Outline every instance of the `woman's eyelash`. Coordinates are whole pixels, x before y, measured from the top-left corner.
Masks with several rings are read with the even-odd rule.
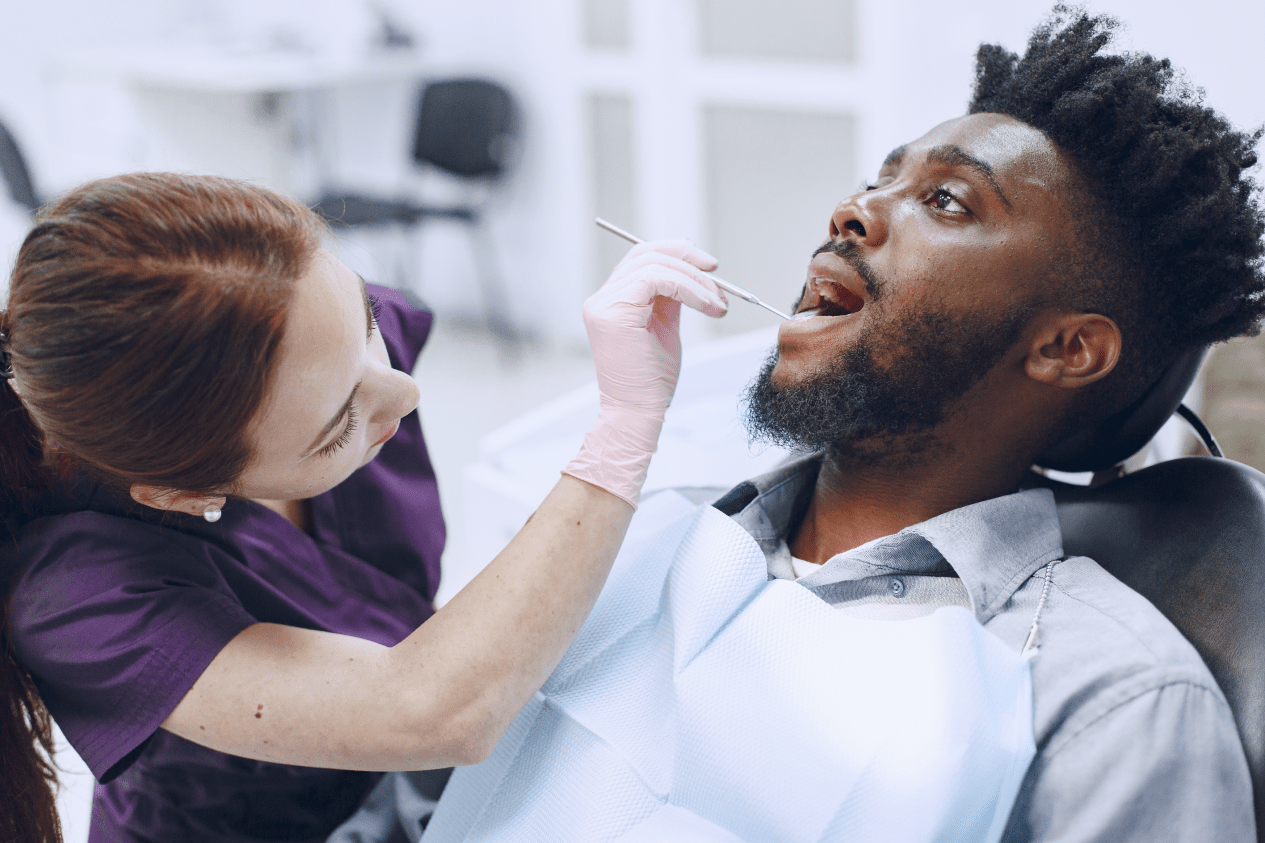
[[[369,310],[368,317],[368,326],[367,337],[371,339],[378,326],[378,321],[381,310],[381,303],[376,297],[368,296],[366,298]]]
[[[330,456],[338,450],[346,446],[350,442],[352,433],[357,429],[358,421],[358,415],[353,404],[348,410],[348,422],[342,433],[334,440],[320,450],[319,454],[324,457]]]
[[[871,191],[877,189],[877,184],[869,182],[868,180],[862,180],[860,187],[861,192],[866,192]]]

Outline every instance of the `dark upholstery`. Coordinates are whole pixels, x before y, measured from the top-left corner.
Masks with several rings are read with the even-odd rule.
[[[1178,408],[1194,380],[1207,353],[1207,348],[1200,347],[1186,351],[1170,364],[1157,379],[1133,404],[1095,425],[1081,429],[1036,457],[1034,463],[1045,468],[1068,472],[1103,471],[1123,462],[1146,445]]]
[[[0,122],[0,172],[3,176],[12,199],[25,207],[32,214],[37,210],[39,203],[27,165],[14,137],[4,125]]]
[[[431,81],[421,90],[411,154],[419,166],[434,167],[466,182],[487,186],[495,185],[508,171],[518,124],[518,111],[510,92],[498,83],[482,79],[465,78]],[[489,192],[484,191],[484,201],[442,206],[396,198],[368,196],[356,193],[326,194],[312,207],[335,226],[364,227],[399,226],[411,230],[430,220],[443,219],[464,223],[471,239],[472,252],[483,294],[488,323],[502,337],[514,342],[518,332],[505,315],[504,306],[507,298],[492,237],[483,224],[483,207]],[[399,286],[407,287],[407,272],[402,271]]]
[[[1032,484],[1054,489],[1067,554],[1090,556],[1115,576],[1150,600],[1194,644],[1223,690],[1234,713],[1252,774],[1259,840],[1265,840],[1265,474],[1234,461],[1210,457],[1191,457],[1160,463],[1095,488],[1068,485],[1033,475]]]
[[[431,164],[455,175],[471,178],[500,176],[508,164],[509,144],[515,134],[516,111],[512,97],[504,87],[494,82],[477,79],[453,79],[431,82],[421,93],[413,150],[414,159],[420,163]]]

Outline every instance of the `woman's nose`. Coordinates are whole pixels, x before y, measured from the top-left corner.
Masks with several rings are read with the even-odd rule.
[[[415,409],[420,399],[420,390],[415,380],[409,375],[388,366],[382,376],[378,392],[379,397],[372,415],[372,421],[380,423],[391,423]]]

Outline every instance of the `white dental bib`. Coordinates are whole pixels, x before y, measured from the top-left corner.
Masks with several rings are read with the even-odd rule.
[[[908,621],[849,618],[794,582],[767,579],[765,556],[741,526],[710,506],[695,507],[672,492],[645,502],[633,524],[669,525],[649,535],[630,537],[587,623],[549,680],[515,720],[487,762],[456,771],[424,836],[425,843],[452,841],[749,841],[969,841],[998,840],[1034,751],[1029,664],[979,625],[970,612],[954,605]]]

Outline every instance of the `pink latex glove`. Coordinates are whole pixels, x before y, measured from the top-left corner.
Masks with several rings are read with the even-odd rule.
[[[631,249],[603,286],[584,303],[583,315],[596,366],[600,400],[599,418],[586,435],[580,452],[563,472],[616,494],[635,508],[680,372],[679,314],[682,303],[715,318],[727,313],[727,302],[723,293],[705,273],[717,268],[717,260],[685,240],[646,242]]]

